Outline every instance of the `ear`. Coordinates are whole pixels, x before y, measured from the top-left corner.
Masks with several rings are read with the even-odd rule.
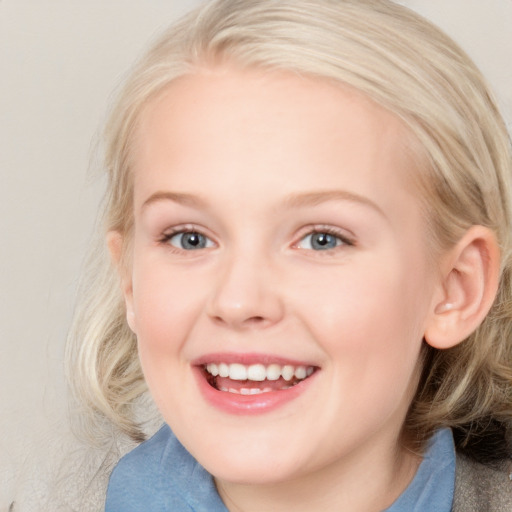
[[[451,348],[466,339],[482,322],[493,304],[499,284],[500,258],[500,253],[496,237],[490,229],[480,226],[473,226],[452,249],[448,251],[443,261],[441,272],[441,281],[432,306],[431,316],[428,321],[424,336],[427,343],[435,348],[442,349]]]
[[[123,257],[125,248],[124,247],[125,241],[123,235],[117,231],[108,231],[106,238],[107,246],[109,250],[112,260],[119,274],[121,281],[121,287],[125,302],[127,322],[131,330],[135,333],[135,315],[133,307],[133,290],[131,273],[129,271],[125,258]]]

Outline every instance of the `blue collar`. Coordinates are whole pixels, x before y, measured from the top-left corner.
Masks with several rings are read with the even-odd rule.
[[[228,512],[218,494],[211,476],[185,449],[173,434],[168,426],[164,425],[152,438],[140,445],[121,459],[111,475],[106,500],[105,512],[140,512],[140,510],[150,510],[154,512],[195,512],[207,510],[211,512]],[[444,429],[437,432],[430,440],[423,460],[412,482],[392,506],[383,512],[450,512],[453,498],[455,475],[455,454],[452,435],[450,429]]]
[[[452,507],[455,479],[455,451],[451,429],[441,429],[434,434],[428,443],[426,452],[414,478],[406,489],[391,506],[382,512],[450,512]]]

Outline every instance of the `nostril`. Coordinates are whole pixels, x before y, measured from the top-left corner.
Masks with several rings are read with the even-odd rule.
[[[221,316],[213,316],[212,318],[215,323],[222,324],[226,323]]]
[[[266,322],[265,317],[261,316],[252,316],[239,321],[241,322],[235,322],[242,326],[243,325],[260,325]],[[227,321],[221,316],[214,316],[213,319],[216,323],[221,324],[231,323]]]
[[[245,320],[246,323],[261,323],[265,321],[264,317],[260,316],[254,316]]]

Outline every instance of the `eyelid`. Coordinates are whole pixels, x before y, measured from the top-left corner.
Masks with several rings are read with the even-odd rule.
[[[298,245],[307,237],[317,233],[324,233],[338,238],[342,243],[333,248],[322,251],[313,251],[316,252],[325,252],[327,253],[338,249],[345,246],[351,247],[356,245],[355,236],[351,234],[349,235],[346,230],[328,225],[309,225],[302,228],[297,236],[297,242],[293,243],[293,248],[301,249]],[[303,249],[306,250],[313,250],[311,249]]]
[[[292,244],[292,248],[300,249],[299,244],[308,236],[318,233],[324,233],[336,237],[342,242],[335,247],[321,251],[313,251],[316,252],[323,252],[328,253],[343,247],[351,247],[356,245],[355,236],[351,233],[347,233],[347,230],[329,225],[324,225],[315,224],[302,227],[294,239],[298,240]],[[158,238],[158,242],[173,250],[189,252],[184,249],[177,248],[169,243],[172,238],[178,234],[193,233],[197,233],[207,238],[213,244],[202,249],[209,249],[218,244],[214,236],[200,226],[192,224],[183,224],[167,228]],[[311,249],[303,249],[306,250],[313,250]]]
[[[207,233],[205,229],[204,229],[199,226],[191,224],[185,224],[183,225],[179,225],[168,228],[160,235],[158,239],[158,243],[163,244],[172,249],[178,251],[182,251],[189,252],[184,249],[180,249],[170,244],[169,241],[175,236],[180,234],[193,233],[197,233],[203,236],[208,240],[212,242],[212,246],[214,246],[218,245],[213,236]],[[212,247],[210,246],[208,246],[203,249],[208,249]]]

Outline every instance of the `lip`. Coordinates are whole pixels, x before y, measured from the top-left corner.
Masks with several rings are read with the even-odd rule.
[[[276,391],[271,391],[255,395],[243,395],[217,390],[208,383],[205,377],[203,368],[205,364],[224,362],[229,364],[236,363],[248,365],[255,364],[273,364],[303,366],[319,366],[286,358],[260,354],[240,354],[216,353],[203,356],[194,361],[192,368],[199,389],[204,399],[213,407],[229,414],[238,415],[254,415],[268,413],[289,403],[304,394],[314,381],[318,371],[297,384],[287,389]]]
[[[257,364],[269,365],[274,363],[281,365],[306,366],[312,366],[319,367],[315,364],[310,362],[301,361],[280,356],[276,356],[268,354],[248,353],[242,353],[244,354],[219,352],[217,353],[211,353],[200,357],[194,360],[191,364],[194,366],[202,366],[211,363],[218,363],[223,362],[228,364],[237,363],[246,365]]]

